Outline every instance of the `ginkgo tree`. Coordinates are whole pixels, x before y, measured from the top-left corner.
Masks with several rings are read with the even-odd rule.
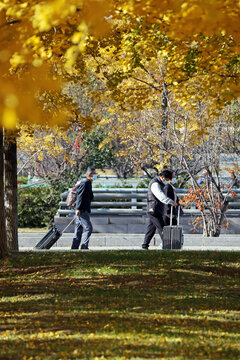
[[[140,164],[148,161],[162,166],[169,163],[175,156],[193,180],[194,192],[198,191],[198,200],[201,192],[201,205],[198,206],[202,213],[205,233],[219,236],[228,204],[227,198],[223,194],[219,179],[219,158],[212,155],[225,150],[221,142],[214,142],[217,130],[216,124],[221,123],[221,111],[233,94],[238,95],[237,86],[239,79],[239,60],[234,53],[236,49],[232,38],[227,39],[224,32],[218,35],[206,36],[202,34],[196,34],[194,41],[173,39],[158,28],[144,27],[144,19],[138,19],[134,18],[135,22],[131,29],[122,34],[122,40],[105,46],[99,45],[99,53],[90,60],[92,65],[102,70],[101,76],[106,79],[106,84],[112,92],[115,101],[109,110],[114,116],[104,120],[114,128],[112,137],[120,136],[122,143],[127,144],[131,150],[131,154]],[[195,176],[201,168],[207,168],[209,178],[211,178],[211,186],[205,192],[198,188]],[[177,135],[184,128],[184,146],[179,149],[179,138],[168,135],[171,130]],[[187,146],[188,151],[184,158],[185,162],[178,157]],[[132,16],[128,15],[124,20],[133,23]],[[200,167],[189,167],[190,163],[198,163]],[[117,70],[111,58],[115,58],[118,65]],[[207,108],[206,115],[202,110],[207,102]],[[209,146],[208,153],[202,151]],[[118,121],[113,119],[118,113]],[[123,23],[119,24],[119,28],[124,27]],[[217,196],[210,196],[210,191]],[[215,175],[219,181],[214,181]],[[218,140],[222,139],[221,133]],[[144,121],[147,115],[148,120]],[[187,118],[187,128],[185,123]]]
[[[212,234],[218,237],[223,222],[228,202],[227,198],[223,195],[220,183],[215,181],[215,176],[219,179],[217,165],[218,160],[213,156],[209,164],[210,155],[200,161],[196,161],[192,154],[204,154],[203,149],[208,146],[216,152],[225,151],[220,142],[213,147],[214,137],[216,133],[216,124],[221,123],[221,112],[231,98],[239,95],[239,50],[238,35],[235,22],[226,31],[224,21],[218,29],[216,23],[216,33],[211,33],[207,27],[201,31],[201,25],[197,31],[186,21],[183,33],[177,34],[174,29],[176,22],[181,30],[181,22],[179,18],[175,21],[173,15],[176,8],[172,8],[170,12],[152,21],[153,10],[149,16],[133,13],[131,3],[121,16],[115,18],[116,33],[109,37],[109,43],[104,39],[99,42],[98,49],[89,59],[89,63],[106,83],[115,102],[109,107],[114,119],[114,109],[118,108],[118,121],[107,119],[115,129],[111,137],[120,136],[124,144],[128,144],[132,156],[139,157],[139,163],[152,157],[152,162],[161,167],[163,158],[166,165],[173,157],[178,158],[179,153],[178,142],[178,136],[170,137],[169,130],[174,130],[175,135],[184,128],[184,143],[189,149],[184,163],[180,158],[180,163],[187,171],[190,177],[194,178],[195,173],[190,170],[189,163],[194,161],[201,164],[200,169],[206,167],[212,184],[208,191],[202,192],[201,203],[205,202],[204,206],[199,207],[202,213],[206,235]],[[197,20],[199,6],[188,7],[192,2],[181,3],[179,10],[184,18],[191,14]],[[202,3],[204,11],[199,12],[201,17],[209,12]],[[207,114],[203,116],[204,103],[207,103]],[[210,197],[210,189],[217,197]],[[149,116],[148,121],[141,121],[145,116]],[[236,11],[231,15],[235,20]],[[196,181],[192,181],[195,190]],[[209,218],[205,210],[210,211]],[[173,118],[178,120],[173,125]],[[186,128],[185,119],[188,119]],[[224,10],[219,8],[220,13]]]
[[[59,90],[62,80],[68,78],[83,82],[89,80],[89,73],[94,72],[107,83],[113,97],[123,108],[131,102],[133,108],[137,109],[149,104],[149,100],[152,95],[150,89],[157,89],[165,102],[164,87],[168,90],[175,88],[175,93],[182,106],[188,104],[187,91],[197,102],[198,96],[209,94],[219,105],[224,102],[223,98],[228,98],[239,94],[239,76],[238,72],[239,52],[239,22],[240,6],[237,0],[220,1],[178,0],[170,1],[144,0],[74,0],[30,1],[5,0],[0,3],[1,48],[0,55],[1,85],[0,96],[0,118],[1,128],[15,129],[16,125],[23,123],[47,123],[51,126],[62,121],[69,116],[68,107],[63,103],[61,107],[44,107],[44,101],[41,105],[41,93]],[[6,236],[4,228],[3,173],[1,166],[0,191],[0,208],[2,219],[0,224],[1,244],[1,256],[6,255]],[[167,61],[172,70],[164,84],[157,78],[155,69],[160,62]],[[2,139],[0,145],[0,166],[3,164]],[[143,89],[135,88],[136,81],[147,86]],[[196,83],[198,87],[198,94],[194,93]],[[102,95],[100,91],[99,99],[101,101]],[[148,85],[151,76],[151,86]],[[149,73],[149,66],[153,68]]]
[[[220,235],[222,228],[228,226],[227,213],[229,201],[234,199],[237,195],[230,186],[227,186],[222,177],[222,165],[220,161],[220,154],[224,154],[228,153],[225,141],[225,134],[226,120],[223,116],[211,118],[211,127],[208,123],[209,119],[209,114],[208,103],[199,103],[199,108],[197,112],[193,114],[187,113],[184,117],[184,121],[178,121],[176,114],[173,118],[172,135],[172,148],[174,152],[173,156],[188,174],[191,180],[191,188],[188,194],[183,198],[185,205],[194,205],[199,212],[200,216],[196,218],[195,223],[198,226],[202,226],[204,235],[217,237]],[[199,181],[197,175],[191,166],[193,162],[201,165],[201,169],[204,169],[202,177]],[[190,118],[194,116],[194,121]]]
[[[154,168],[160,170],[165,166],[169,167],[175,171],[176,175],[188,175],[190,191],[184,198],[183,206],[195,206],[199,214],[196,225],[202,226],[204,236],[219,236],[223,227],[227,224],[227,213],[229,201],[234,201],[235,193],[231,187],[227,187],[222,174],[220,154],[231,154],[237,144],[238,138],[234,133],[239,131],[239,124],[229,129],[230,120],[225,116],[229,113],[229,106],[223,110],[220,117],[210,115],[212,110],[210,101],[202,101],[197,111],[185,111],[183,107],[177,107],[172,98],[168,100],[169,104],[167,113],[161,113],[161,102],[158,109],[156,105],[155,111],[147,109],[135,112],[122,112],[119,108],[118,118],[108,118],[103,121],[112,131],[107,141],[119,139],[123,146],[121,156],[131,157],[136,169],[141,168],[145,170],[146,166],[150,171]],[[198,183],[198,174],[204,169],[206,173],[203,183]],[[167,114],[168,124],[166,127],[164,121]]]
[[[0,53],[1,84],[0,99],[0,119],[1,129],[15,130],[18,125],[35,123],[42,124],[47,123],[51,126],[62,122],[71,115],[66,104],[62,103],[59,107],[47,100],[46,95],[52,92],[61,94],[61,84],[62,80],[61,67],[68,60],[68,66],[74,55],[67,54],[68,47],[70,48],[72,44],[71,36],[81,23],[87,28],[90,20],[94,20],[91,9],[95,2],[77,1],[56,1],[46,2],[32,1],[18,2],[20,1],[1,1],[0,8],[0,25],[2,29],[0,39],[2,51]],[[6,237],[5,210],[4,203],[3,138],[4,132],[1,130],[0,153],[1,176],[0,181],[0,210],[1,214],[0,231],[0,256],[7,256]],[[109,5],[104,3],[98,7],[104,12]],[[104,23],[104,16],[100,16],[100,23]],[[97,29],[99,21],[95,18],[95,25]],[[55,58],[52,62],[50,60],[54,52]],[[60,32],[60,40],[58,35]],[[54,40],[50,39],[54,36]]]

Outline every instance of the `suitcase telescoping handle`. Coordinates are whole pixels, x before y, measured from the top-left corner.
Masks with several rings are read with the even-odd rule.
[[[177,222],[178,227],[180,223],[180,205],[178,205],[178,209]],[[173,212],[173,204],[171,207],[170,222],[170,226],[172,226]]]
[[[63,229],[61,233],[63,234],[67,229],[73,222],[74,220],[75,222],[76,216],[74,216],[67,226]]]

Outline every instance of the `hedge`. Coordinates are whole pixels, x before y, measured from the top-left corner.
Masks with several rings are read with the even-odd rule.
[[[18,194],[18,227],[28,227],[32,228],[37,227],[44,227],[49,226],[53,219],[58,209],[59,205],[60,197],[51,195],[50,186],[41,187],[27,188],[19,189]]]

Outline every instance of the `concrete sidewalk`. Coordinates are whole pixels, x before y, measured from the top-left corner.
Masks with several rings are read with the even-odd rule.
[[[89,246],[90,250],[140,250],[144,238],[144,234],[104,234],[93,233],[90,240]],[[198,234],[184,234],[184,241],[183,250],[219,250],[240,251],[240,234],[228,235],[223,234],[218,238],[206,238]],[[29,250],[33,250],[34,247],[46,233],[19,233],[19,247],[21,251]],[[73,233],[64,233],[55,245],[50,250],[70,250],[72,241]],[[157,234],[152,240],[149,250],[158,250],[162,247],[160,239]]]

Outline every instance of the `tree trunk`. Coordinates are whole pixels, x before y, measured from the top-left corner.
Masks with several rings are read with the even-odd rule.
[[[4,170],[3,149],[3,130],[4,129],[0,128],[0,258],[4,258],[8,256],[7,244],[6,231],[5,215],[4,204]]]
[[[208,235],[206,236],[211,237],[219,237],[221,232],[221,227],[216,221],[211,218],[209,220],[208,218],[207,231]]]
[[[221,233],[222,226],[225,214],[227,210],[228,206],[228,201],[225,201],[220,214],[213,211],[212,213],[207,215],[205,212],[202,212],[203,226],[203,233],[204,237],[219,237]]]
[[[168,123],[168,116],[167,112],[168,106],[168,92],[167,87],[164,81],[164,84],[162,96],[162,127],[163,131],[167,129]]]
[[[16,132],[12,131],[5,131],[4,138],[4,146],[5,160],[4,164],[5,170],[5,212],[6,222],[7,244],[8,248],[12,250],[18,250],[18,219],[17,196],[17,155],[16,136]]]
[[[201,211],[202,218],[203,224],[203,235],[204,237],[208,237],[210,236],[209,232],[208,221],[207,216],[205,211]]]
[[[164,153],[163,152],[162,157],[164,160],[164,156],[165,152],[168,152],[169,144],[169,140],[165,132],[167,131],[169,119],[168,112],[168,91],[166,83],[164,82],[162,97],[162,135],[164,139],[163,141],[163,145]]]

